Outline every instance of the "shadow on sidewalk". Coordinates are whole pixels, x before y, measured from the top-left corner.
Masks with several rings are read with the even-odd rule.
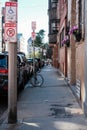
[[[68,85],[66,83],[62,74],[56,69],[51,66],[47,66],[42,69],[41,74],[43,75],[44,79],[44,83],[42,87],[33,87],[33,88],[29,86],[29,81],[25,88],[23,92],[20,94],[17,107],[18,109],[18,120],[17,124],[12,125],[12,124],[3,123],[1,127],[0,126],[0,130],[69,130],[87,130],[87,119],[85,118],[83,113],[72,92]]]

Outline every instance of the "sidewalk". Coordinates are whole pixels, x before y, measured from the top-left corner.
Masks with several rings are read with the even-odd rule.
[[[67,85],[63,77],[63,76],[60,75],[59,71],[51,66],[47,66],[43,68],[41,72],[44,78],[44,83],[42,87],[33,87],[28,83],[25,88],[23,92],[20,94],[18,102],[18,107],[17,105],[18,111],[18,120],[17,124],[7,124],[7,118],[0,127],[0,130],[87,130],[87,120],[84,115],[72,92],[70,88]]]

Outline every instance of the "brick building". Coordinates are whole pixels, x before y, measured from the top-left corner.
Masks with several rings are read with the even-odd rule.
[[[84,82],[84,61],[85,63],[84,58],[84,43],[85,45],[84,37],[85,39],[84,35],[85,34],[84,25],[84,0],[72,0],[70,1],[68,0],[68,23],[70,23],[69,29],[70,45],[68,52],[68,54],[67,52],[69,58],[68,59],[67,63],[69,66],[67,70],[68,70],[68,76],[67,76],[69,80],[69,83],[77,98],[80,102],[80,103],[83,108],[84,92],[85,87]],[[70,10],[70,6],[71,4],[71,8]]]
[[[85,46],[86,46],[85,39],[85,19],[86,19],[84,15],[86,14],[85,11],[85,0],[58,0],[57,3],[56,12],[57,20],[59,17],[60,21],[59,24],[57,21],[57,26],[56,24],[58,30],[57,35],[57,39],[56,46],[57,44],[57,48],[56,52],[58,50],[56,57],[58,59],[57,63],[59,63],[59,68],[64,75],[67,80],[67,81],[72,89],[74,93],[81,105],[83,109],[83,110],[87,111],[86,108],[87,108],[86,104],[86,85],[87,81],[84,79],[86,79],[85,75],[86,76],[85,72],[86,70],[85,55],[86,51],[84,54]],[[50,23],[50,18],[49,21]],[[51,35],[50,36],[52,39]],[[50,41],[49,43],[51,43]],[[54,47],[55,49],[55,46]],[[54,52],[53,53],[54,55]]]
[[[60,23],[59,27],[60,25],[59,32],[57,39],[59,51],[59,59],[58,57],[59,61],[60,67],[59,67],[62,72],[66,77],[67,75],[67,50],[68,48],[66,47],[69,47],[69,44],[64,44],[64,40],[68,38],[69,38],[67,34],[67,28],[66,30],[67,24],[67,2],[64,0],[59,0],[58,3],[59,3],[57,7],[58,11],[59,9],[58,14],[60,18]]]
[[[52,56],[53,66],[55,66],[57,69],[58,65],[58,48],[57,39],[58,27],[57,26],[59,22],[59,19],[57,17],[57,8],[58,0],[48,0],[48,9],[49,23],[49,35],[48,33],[49,41],[49,46],[51,47],[53,54],[52,52]]]

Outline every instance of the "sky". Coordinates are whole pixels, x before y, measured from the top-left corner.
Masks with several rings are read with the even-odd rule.
[[[47,13],[48,7],[48,0],[18,0],[18,33],[23,33],[23,35],[26,41],[27,41],[30,36],[31,38],[31,34],[32,30],[31,25],[32,21],[36,21],[36,28],[35,32],[39,32],[39,30],[44,29],[45,31],[45,42],[49,41],[48,40],[48,17]],[[3,7],[5,4],[5,2],[9,2],[5,0],[0,0],[0,1],[2,4]]]

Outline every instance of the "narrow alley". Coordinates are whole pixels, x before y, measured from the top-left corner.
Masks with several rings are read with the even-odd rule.
[[[63,76],[59,71],[59,70],[54,68],[50,65],[48,65],[43,68],[41,72],[44,78],[44,83],[42,87],[34,87],[30,86],[29,81],[25,88],[23,92],[20,95],[18,101],[18,107],[17,105],[18,111],[18,123],[16,124],[8,124],[7,122],[7,118],[5,119],[3,123],[0,127],[0,130],[42,130],[87,130],[87,119],[84,115],[79,105],[70,88],[65,81]]]

